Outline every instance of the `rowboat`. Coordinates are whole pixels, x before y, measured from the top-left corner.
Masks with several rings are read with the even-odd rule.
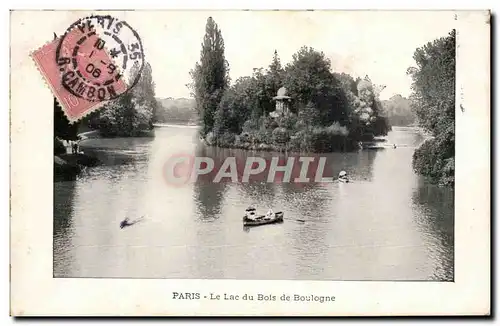
[[[243,217],[243,222],[244,226],[257,226],[269,224],[279,223],[283,222],[284,213],[282,212],[277,212],[271,214],[261,215],[253,217],[249,217],[249,215],[248,214]]]
[[[381,144],[380,144],[376,142],[362,142],[361,145],[361,149],[364,150],[383,150],[387,148],[389,146]]]

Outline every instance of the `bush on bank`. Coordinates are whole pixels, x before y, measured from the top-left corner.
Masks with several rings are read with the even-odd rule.
[[[350,137],[347,128],[334,121],[331,125],[326,127],[318,126],[308,126],[299,118],[293,114],[275,119],[268,117],[251,120],[246,121],[242,128],[242,132],[238,134],[230,131],[224,131],[219,133],[209,132],[205,138],[207,145],[231,148],[237,148],[251,150],[284,151],[299,152],[313,152],[318,153],[322,152],[343,151],[347,151],[354,150],[359,148],[358,141]]]
[[[451,139],[444,136],[439,136],[439,137],[428,139],[413,153],[413,168],[421,174],[429,178],[433,182],[441,185],[450,186],[454,186],[454,174],[455,168],[454,161],[454,143]]]

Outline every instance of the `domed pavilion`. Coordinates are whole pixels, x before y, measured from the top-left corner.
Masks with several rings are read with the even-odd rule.
[[[275,111],[271,112],[270,115],[274,117],[283,116],[289,113],[289,106],[291,99],[291,97],[287,96],[287,91],[285,87],[281,87],[277,92],[277,96],[273,97],[273,100],[276,101],[276,107]]]

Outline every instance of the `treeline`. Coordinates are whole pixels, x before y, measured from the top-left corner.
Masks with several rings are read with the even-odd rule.
[[[413,166],[415,171],[430,178],[431,180],[444,185],[454,185],[455,159],[455,58],[456,53],[455,48],[456,42],[455,29],[446,37],[440,38],[415,50],[414,56],[417,66],[407,69],[413,80],[412,88],[413,92],[411,97],[412,105],[418,119],[419,124],[423,129],[432,134],[433,138],[426,141],[413,155]]]
[[[158,105],[155,116],[154,118],[155,122],[164,123],[185,123],[196,124],[198,119],[196,108],[196,103],[194,99],[180,98],[175,99],[173,98],[157,98]]]
[[[114,100],[110,102],[87,118],[82,120],[82,124],[87,124],[92,129],[99,130],[102,136],[107,137],[121,137],[138,136],[153,128],[154,117],[156,113],[158,106],[155,96],[155,87],[152,76],[152,70],[149,63],[145,63],[142,72],[140,72],[138,64],[133,66],[131,72],[130,80],[134,80],[137,74],[141,73],[140,77],[136,85],[126,93]]]
[[[408,126],[416,124],[416,115],[412,108],[412,103],[410,99],[404,97],[398,94],[391,97],[390,99],[382,101],[382,104],[386,113],[388,121],[391,126]]]
[[[196,108],[200,118],[201,127],[200,134],[210,144],[223,147],[231,147],[307,151],[321,152],[325,151],[348,150],[357,148],[359,140],[369,140],[378,135],[386,135],[390,128],[378,96],[377,86],[372,84],[369,78],[355,79],[346,73],[332,73],[330,62],[323,53],[312,48],[303,47],[293,55],[292,62],[283,67],[276,50],[268,68],[254,69],[252,76],[241,77],[231,84],[229,77],[229,64],[224,57],[224,42],[219,28],[212,18],[208,18],[199,61],[191,72],[192,82],[189,86],[196,101]],[[277,90],[284,86],[291,101],[287,114],[273,116],[268,115],[276,109],[274,98],[277,94]]]

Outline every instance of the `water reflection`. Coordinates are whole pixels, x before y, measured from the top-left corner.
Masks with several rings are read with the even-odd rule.
[[[73,261],[71,256],[72,242],[74,235],[72,226],[73,204],[75,193],[75,186],[74,182],[56,182],[54,185],[54,210],[53,233],[53,238],[54,256],[60,259],[54,259],[53,264],[54,271],[62,271],[63,274],[67,274],[71,273],[71,265]]]
[[[219,218],[222,211],[222,207],[227,186],[227,182],[212,183],[217,171],[215,170],[207,174],[200,175],[194,183],[194,198],[197,209],[197,217],[206,220],[211,220]],[[198,143],[195,151],[196,157],[207,157],[212,158],[215,162],[215,166],[220,167],[225,156],[225,151],[226,150],[212,147],[210,148]]]
[[[427,184],[424,180],[420,179],[418,185],[413,194],[413,202],[416,207],[421,213],[416,216],[417,225],[428,244],[428,255],[434,260],[440,263],[433,266],[432,279],[454,281],[454,219],[452,214],[448,213],[454,209],[454,193],[453,189],[440,188],[434,185]]]

